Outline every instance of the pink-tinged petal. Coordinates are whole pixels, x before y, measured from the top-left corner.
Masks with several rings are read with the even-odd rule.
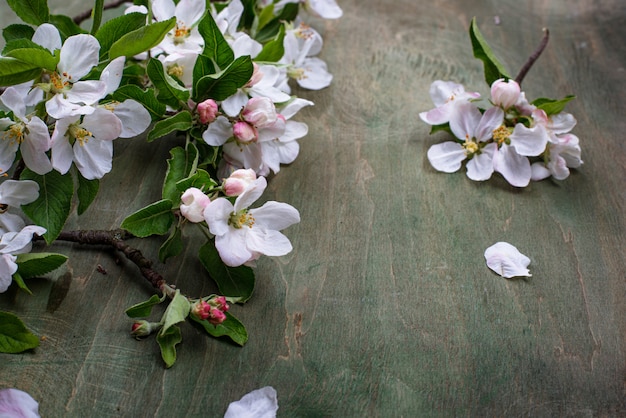
[[[427,154],[429,162],[436,170],[448,173],[452,173],[457,171],[460,169],[462,161],[466,159],[466,155],[464,147],[457,143],[448,141],[443,143],[433,145],[429,149]]]
[[[120,138],[131,138],[141,134],[151,125],[151,117],[149,112],[139,103],[132,99],[128,99],[116,106],[113,111],[114,115],[121,121],[121,132],[119,135]]]
[[[513,148],[513,147],[505,145],[495,152],[493,162],[495,171],[499,172],[510,184],[516,187],[525,187],[529,184],[531,177],[531,170],[530,163],[527,157],[517,154]]]
[[[208,225],[211,233],[216,236],[221,236],[229,233],[231,228],[228,224],[229,219],[234,210],[232,203],[224,198],[217,198],[209,203],[205,208],[203,214],[204,218]]]
[[[15,262],[16,256],[9,254],[0,254],[0,293],[6,292],[12,282],[12,275],[16,272],[18,267]],[[5,400],[2,397],[2,391],[0,391],[0,417],[20,417],[24,415],[17,415],[19,406],[7,404]],[[12,415],[9,413],[15,413]]]
[[[248,227],[245,226],[240,229],[231,228],[231,232],[220,236],[215,236],[215,245],[222,260],[227,266],[236,267],[242,265],[252,258],[254,256],[246,246],[246,235]]]
[[[316,58],[306,58],[301,66],[305,71],[305,76],[296,80],[301,87],[312,90],[320,90],[330,85],[334,76],[327,71],[326,63],[320,59]]]
[[[175,4],[172,0],[154,0],[152,4],[152,11],[154,18],[158,21],[162,21],[167,20],[174,16],[175,16],[176,7]]]
[[[484,256],[485,256],[486,262],[489,268],[501,276],[507,278],[523,276],[532,276],[527,268],[530,263],[530,259],[521,253],[519,251],[515,246],[505,242],[499,242],[486,249]]]
[[[451,115],[450,124],[450,129],[456,137],[462,140],[472,139],[475,135],[476,129],[481,121],[482,115],[476,106],[468,102],[456,105],[456,111]]]
[[[230,403],[226,412],[223,418],[274,418],[278,409],[277,394],[273,387],[268,386],[253,391],[245,395],[238,401]]]
[[[17,206],[30,203],[36,200],[39,196],[39,187],[37,183],[31,180],[6,180],[0,184],[0,203],[11,206]]]
[[[92,80],[80,81],[73,84],[71,89],[65,93],[67,100],[73,103],[83,103],[87,105],[93,105],[106,95],[107,89],[107,85],[104,81]]]
[[[526,156],[537,156],[544,152],[549,140],[549,136],[544,126],[540,125],[537,125],[532,128],[528,128],[518,122],[510,136],[511,146],[513,146],[518,154]]]
[[[233,136],[233,128],[231,123],[226,117],[222,116],[218,116],[216,120],[210,124],[208,128],[203,132],[202,137],[205,142],[209,145],[214,146],[220,146],[225,144],[227,140]]]
[[[98,64],[99,60],[99,55],[100,45],[95,37],[87,34],[79,34],[67,38],[61,49],[60,60],[57,66],[59,73],[66,73],[72,77],[72,82],[76,82],[89,73],[94,66]]]
[[[559,155],[553,155],[548,163],[548,168],[554,178],[558,180],[565,180],[570,174],[567,164],[564,158]]]
[[[436,107],[440,107],[447,103],[457,95],[464,92],[465,90],[463,85],[451,81],[435,80],[431,85],[429,89],[429,93],[432,100]]]
[[[247,208],[253,203],[260,198],[264,191],[267,186],[267,182],[265,177],[259,177],[248,185],[246,188],[237,198],[234,205],[234,211],[238,212],[243,209]]]
[[[108,64],[102,72],[100,77],[100,81],[104,82],[106,86],[105,95],[113,93],[119,86],[122,78],[125,62],[125,58],[126,57],[122,56],[115,59]]]
[[[452,105],[443,105],[425,112],[419,113],[420,118],[426,123],[433,126],[438,125],[444,124],[450,121],[451,115],[454,109]]]
[[[536,162],[531,165],[531,180],[535,181],[539,181],[549,177],[551,176],[550,170],[548,170],[542,162]]]
[[[38,403],[26,392],[16,389],[11,388],[0,390],[0,414],[4,417],[29,418],[39,418],[40,416],[38,410]]]
[[[236,93],[224,100],[221,104],[222,110],[229,116],[234,117],[238,115],[246,104],[249,98],[247,94],[240,90],[239,89]]]
[[[194,0],[181,0],[175,8],[175,14],[178,20],[183,22],[187,28],[191,27],[194,23],[198,22],[203,15],[206,9],[206,2],[202,1]]]
[[[24,100],[24,95],[18,90],[12,87],[8,87],[0,97],[0,101],[16,115],[20,120],[24,120],[26,111],[26,106]]]
[[[286,127],[286,121],[282,118],[278,117],[274,123],[263,128],[258,131],[258,142],[263,142],[276,140],[280,138],[284,135]]]
[[[467,164],[467,175],[471,180],[480,181],[488,180],[491,176],[494,170],[493,165],[493,157],[497,147],[496,143],[491,143],[483,147],[480,154],[476,154]]]
[[[307,106],[313,106],[314,102],[307,100],[299,98],[294,98],[296,99],[290,101],[285,105],[279,109],[278,108],[278,113],[282,115],[285,119],[290,120],[298,111]]]
[[[255,218],[255,225],[268,230],[281,230],[290,226],[300,222],[300,216],[298,210],[289,204],[273,201],[268,201],[261,207],[256,209],[252,209],[248,212]]]
[[[280,256],[285,255],[292,251],[293,248],[288,238],[280,232],[273,230],[261,230],[263,229],[253,227],[247,234],[246,241],[247,248],[251,251],[270,256]]]
[[[88,180],[100,179],[112,169],[113,145],[111,141],[106,141],[90,138],[84,145],[80,145],[77,141],[74,145],[74,162],[83,177]]]
[[[489,140],[493,135],[493,131],[499,127],[500,127],[504,119],[504,113],[502,109],[498,107],[492,107],[485,112],[481,118],[475,130],[474,134],[475,138],[479,141],[485,142]]]
[[[118,138],[122,131],[122,124],[119,118],[112,112],[103,108],[96,108],[92,114],[84,116],[81,126],[88,130],[97,140],[106,141],[110,141]]]
[[[61,49],[62,45],[62,40],[59,32],[57,28],[51,24],[45,23],[38,27],[33,36],[32,39],[33,42],[47,49],[54,54],[54,50]]]
[[[574,116],[566,112],[562,112],[557,114],[549,116],[551,122],[549,126],[550,130],[555,134],[563,134],[567,133],[572,130],[575,126],[577,122]]]

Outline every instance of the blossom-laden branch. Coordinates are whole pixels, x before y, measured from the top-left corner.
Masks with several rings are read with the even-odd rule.
[[[532,53],[515,78],[515,81],[521,86],[523,80],[528,72],[540,56],[546,47],[548,43],[549,39],[549,31],[547,28],[543,28],[544,35],[539,45],[536,50]]]
[[[73,242],[89,245],[107,245],[112,247],[121,252],[132,262],[139,268],[143,276],[157,289],[169,296],[173,295],[174,290],[159,273],[152,268],[152,262],[143,255],[141,251],[127,244],[123,241],[134,237],[129,232],[122,229],[114,230],[88,230],[66,231],[61,232],[57,238],[57,240]]]

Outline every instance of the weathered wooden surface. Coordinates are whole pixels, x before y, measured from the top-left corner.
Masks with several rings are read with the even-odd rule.
[[[256,388],[271,384],[279,392],[279,416],[379,417],[454,416],[626,416],[626,290],[625,237],[626,121],[626,6],[622,0],[486,1],[342,0],[343,19],[320,26],[326,42],[322,55],[335,77],[331,88],[318,92],[297,92],[317,103],[297,118],[310,124],[309,135],[301,141],[301,156],[272,179],[265,198],[288,202],[301,210],[302,222],[286,231],[296,249],[288,256],[259,262],[255,295],[247,305],[232,310],[248,327],[251,339],[243,349],[207,337],[185,325],[176,366],[165,371],[154,339],[138,342],[129,337],[125,308],[152,295],[134,267],[116,254],[60,243],[53,248],[70,256],[66,275],[33,283],[34,296],[11,292],[0,296],[0,309],[17,312],[45,340],[36,351],[23,355],[0,355],[0,387],[18,387],[34,395],[44,416],[120,416],[147,417],[220,416],[231,401]],[[582,141],[584,165],[564,182],[544,181],[516,191],[498,177],[481,184],[469,181],[463,172],[450,175],[435,172],[426,161],[427,147],[445,137],[430,135],[417,114],[432,107],[427,91],[433,79],[452,79],[485,92],[480,63],[472,58],[466,29],[473,15],[499,57],[514,74],[540,40],[543,26],[551,29],[551,44],[523,83],[529,97],[578,95],[568,108],[579,120],[575,132]],[[69,228],[115,228],[128,213],[158,198],[170,142],[117,141],[113,173],[103,179],[99,199],[82,218],[72,217]],[[531,279],[507,281],[491,273],[484,264],[483,249],[500,240],[510,241],[531,258]],[[207,294],[212,289],[191,247],[186,253],[158,267],[168,279],[190,294]],[[147,256],[156,259],[158,239],[137,243]],[[107,270],[106,276],[95,271],[99,263]]]

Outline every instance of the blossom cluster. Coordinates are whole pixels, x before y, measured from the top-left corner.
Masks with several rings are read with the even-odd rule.
[[[579,138],[570,132],[576,124],[576,118],[562,110],[568,99],[560,101],[548,101],[540,100],[530,103],[515,80],[498,79],[491,84],[490,100],[487,106],[482,106],[479,92],[468,92],[463,85],[448,81],[437,80],[430,86],[430,95],[436,107],[420,114],[420,118],[430,126],[447,128],[456,139],[431,146],[427,154],[429,162],[436,170],[448,173],[457,172],[466,160],[467,176],[474,181],[488,180],[494,172],[499,172],[512,186],[525,187],[531,182],[551,177],[561,181],[569,176],[571,168],[577,168],[582,164]]]

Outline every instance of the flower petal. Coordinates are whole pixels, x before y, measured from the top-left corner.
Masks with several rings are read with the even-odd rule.
[[[501,276],[507,278],[522,276],[532,276],[527,268],[530,263],[530,259],[521,253],[519,251],[515,246],[505,242],[499,242],[486,249],[484,254],[488,267]]]
[[[255,226],[259,226],[265,229],[277,230],[281,230],[301,221],[300,220],[299,211],[289,204],[273,201],[269,201],[259,208],[250,210],[249,213],[255,218]]]
[[[202,137],[205,142],[209,145],[214,146],[219,146],[223,145],[227,140],[233,136],[233,128],[231,123],[226,117],[222,116],[218,116],[216,120],[210,124],[208,128],[203,132]]]
[[[11,388],[0,390],[0,416],[5,417],[36,418],[40,417],[38,410],[38,403],[27,393],[17,389]]]
[[[84,76],[88,74],[94,66],[98,64],[100,46],[98,41],[94,36],[86,34],[79,34],[67,38],[61,49],[60,60],[57,66],[60,73],[66,73],[76,82]]]
[[[99,140],[95,138],[90,138],[84,145],[80,145],[77,140],[73,147],[74,155],[74,163],[84,178],[88,180],[99,179],[111,170],[112,166],[113,146],[112,141]]]
[[[543,125],[537,125],[531,128],[527,128],[522,123],[517,123],[510,137],[511,144],[519,155],[528,156],[537,156],[544,152],[549,139],[548,133]]]
[[[128,99],[114,107],[113,114],[121,121],[121,131],[119,135],[120,138],[131,138],[141,134],[151,125],[151,117],[148,111],[139,103],[132,99]]]
[[[54,54],[54,50],[61,49],[62,45],[62,40],[60,34],[58,30],[54,25],[48,23],[44,23],[38,27],[33,36],[31,40],[35,43],[47,49]]]
[[[245,395],[238,401],[230,403],[226,412],[223,418],[274,418],[278,409],[277,394],[274,388],[268,386],[253,391]]]
[[[227,234],[230,230],[228,223],[230,215],[234,212],[234,208],[231,202],[224,198],[217,198],[209,203],[205,208],[203,212],[203,216],[209,227],[210,232],[216,236],[221,236]]]
[[[458,143],[448,141],[443,143],[432,145],[428,151],[427,155],[430,163],[436,170],[448,173],[452,173],[457,171],[460,169],[462,161],[466,159],[465,149]]]
[[[494,170],[493,165],[493,156],[497,146],[495,143],[489,143],[481,151],[481,153],[474,156],[467,164],[467,175],[471,180],[480,181],[488,180],[491,176]]]
[[[249,227],[244,227],[240,229],[231,228],[229,233],[215,237],[215,245],[222,260],[227,266],[234,267],[242,265],[253,258],[253,254],[246,246],[247,237],[246,230]]]
[[[518,154],[513,147],[505,145],[495,152],[493,162],[495,171],[499,172],[510,184],[516,187],[525,187],[529,184],[531,177],[531,170],[530,163],[527,157]]]
[[[17,206],[30,203],[36,200],[39,196],[39,185],[35,182],[31,180],[6,180],[0,184],[0,203],[12,206]]]

